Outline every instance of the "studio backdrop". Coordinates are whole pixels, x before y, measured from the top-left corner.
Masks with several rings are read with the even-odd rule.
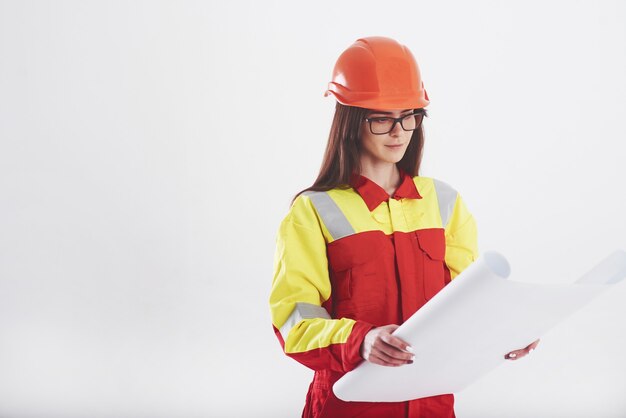
[[[510,259],[512,280],[543,283],[571,283],[613,250],[626,247],[624,182],[626,178],[626,3],[619,1],[418,2],[160,1],[1,1],[0,9],[0,417],[299,417],[312,372],[284,355],[272,330],[268,304],[276,232],[294,194],[310,185],[318,173],[334,109],[334,99],[323,96],[337,56],[360,36],[389,36],[408,46],[418,61],[430,100],[421,175],[439,179],[459,190],[478,223],[480,251],[497,250]],[[626,362],[625,285],[619,285],[545,335],[532,355],[501,367],[455,397],[458,417],[623,417],[626,413]]]

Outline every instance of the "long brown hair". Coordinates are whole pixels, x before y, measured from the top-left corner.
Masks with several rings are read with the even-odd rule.
[[[294,196],[292,203],[301,194],[307,191],[326,191],[337,187],[342,188],[349,188],[352,173],[360,173],[360,143],[359,136],[362,123],[369,109],[343,105],[337,102],[334,116],[331,127],[328,141],[318,176],[313,185],[301,191]],[[396,165],[410,175],[415,176],[419,174],[423,149],[424,136],[422,124],[413,134],[403,157]],[[420,109],[426,117],[426,110]]]

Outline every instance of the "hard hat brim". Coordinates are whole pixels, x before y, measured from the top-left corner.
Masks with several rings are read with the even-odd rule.
[[[404,94],[397,96],[380,96],[378,92],[351,94],[342,94],[336,90],[338,86],[333,86],[331,82],[329,88],[324,94],[324,96],[332,95],[340,103],[344,105],[370,109],[385,110],[399,110],[423,108],[429,104],[429,100],[424,99],[427,95],[423,89],[409,94]]]

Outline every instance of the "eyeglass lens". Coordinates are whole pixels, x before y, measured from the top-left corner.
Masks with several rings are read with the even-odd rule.
[[[370,123],[372,133],[377,134],[384,134],[390,132],[393,128],[395,120],[392,118],[386,118],[382,117],[380,118],[371,118]],[[403,118],[400,122],[402,128],[406,131],[411,131],[418,128],[423,118],[423,114],[410,114]]]

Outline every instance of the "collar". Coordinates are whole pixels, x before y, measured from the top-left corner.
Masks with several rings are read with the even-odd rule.
[[[382,202],[387,201],[390,197],[398,200],[402,198],[422,199],[416,187],[412,177],[400,168],[401,183],[392,196],[389,196],[387,192],[380,186],[376,183],[368,178],[354,172],[351,179],[351,185],[359,194],[365,202],[369,210],[372,211],[378,207]]]

